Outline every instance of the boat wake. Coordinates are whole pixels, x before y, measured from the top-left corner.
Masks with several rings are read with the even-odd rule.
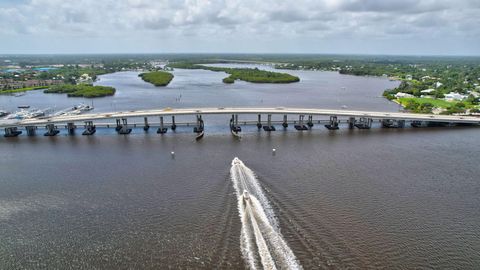
[[[278,221],[275,217],[272,207],[264,194],[256,177],[252,170],[245,166],[241,160],[234,158],[230,172],[237,197],[239,213],[242,225],[241,232],[241,246],[242,254],[248,266],[252,269],[302,269],[294,254],[283,238],[279,230]]]

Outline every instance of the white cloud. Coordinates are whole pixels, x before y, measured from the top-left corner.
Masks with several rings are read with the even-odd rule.
[[[0,35],[10,40],[0,44],[0,53],[18,50],[17,41],[49,39],[55,41],[49,52],[77,52],[89,42],[98,41],[100,47],[107,47],[111,44],[117,44],[115,51],[134,51],[133,44],[132,40],[153,44],[138,46],[149,51],[176,51],[175,47],[190,51],[257,51],[261,48],[268,48],[274,52],[322,52],[303,42],[320,42],[328,48],[341,41],[354,39],[357,43],[372,44],[378,41],[405,39],[432,41],[430,48],[434,54],[437,46],[441,52],[456,49],[444,47],[453,42],[442,44],[442,40],[456,39],[460,41],[480,43],[479,31],[480,27],[480,0],[458,0],[454,2],[446,0],[289,0],[282,1],[272,0],[164,0],[157,1],[145,0],[31,0],[5,2],[0,7]],[[382,53],[402,53],[403,45],[386,48]],[[476,48],[472,45],[463,52],[480,54],[480,45]],[[361,53],[353,45],[350,49],[352,53]],[[38,50],[43,52],[47,48],[40,45]],[[72,47],[72,39],[79,44]],[[232,43],[225,46],[225,40]]]

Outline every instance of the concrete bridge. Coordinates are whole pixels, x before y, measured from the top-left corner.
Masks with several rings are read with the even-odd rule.
[[[339,129],[340,124],[346,123],[349,128],[370,129],[373,122],[379,122],[384,128],[403,128],[408,121],[413,127],[468,125],[480,125],[480,118],[467,116],[437,115],[390,112],[336,110],[305,108],[287,108],[283,107],[269,108],[240,107],[232,108],[196,108],[174,109],[170,108],[151,110],[146,110],[62,116],[39,119],[13,120],[1,120],[0,125],[5,131],[4,137],[15,137],[22,133],[20,129],[24,128],[29,136],[35,135],[38,128],[45,128],[44,136],[53,136],[59,133],[61,128],[65,128],[69,134],[74,134],[77,128],[83,126],[83,135],[94,135],[97,126],[112,127],[120,134],[128,134],[132,131],[132,127],[142,126],[145,131],[154,126],[158,127],[157,133],[163,134],[167,132],[168,128],[175,130],[177,126],[183,125],[192,126],[197,138],[201,138],[204,133],[204,115],[228,115],[230,130],[237,137],[242,125],[254,124],[268,132],[276,130],[275,124],[286,128],[292,123],[297,130],[307,130],[316,124],[323,124],[327,129],[334,130]],[[193,121],[181,123],[175,120],[175,116],[191,116]],[[239,116],[249,115],[251,120],[253,115],[255,120],[245,121],[239,121]],[[272,120],[272,116],[281,117],[276,121]],[[143,119],[139,122],[132,122],[136,119]],[[167,124],[165,120],[170,120]]]

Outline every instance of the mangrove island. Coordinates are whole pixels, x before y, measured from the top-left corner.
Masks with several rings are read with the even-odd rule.
[[[285,73],[281,73],[262,70],[255,68],[238,68],[216,67],[207,66],[203,65],[184,62],[179,62],[167,65],[172,68],[189,69],[200,69],[213,71],[218,72],[225,72],[231,75],[223,79],[223,83],[234,83],[235,80],[240,80],[253,83],[291,83],[300,81],[299,77],[295,76]]]
[[[174,75],[168,72],[162,71],[152,71],[154,72],[143,73],[139,74],[139,78],[140,77],[145,81],[150,83],[156,86],[166,86],[170,83],[174,76]]]
[[[112,87],[100,86],[95,86],[86,84],[74,85],[62,84],[64,85],[55,85],[44,91],[44,93],[67,93],[67,97],[80,97],[91,98],[109,96],[114,95],[116,89]]]

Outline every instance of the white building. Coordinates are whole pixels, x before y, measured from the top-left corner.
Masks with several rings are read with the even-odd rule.
[[[419,92],[427,94],[430,93],[434,92],[436,90],[434,89],[424,89],[426,90],[422,90]]]
[[[462,100],[468,97],[465,95],[460,94],[455,92],[451,92],[447,94],[445,94],[445,100],[448,101]]]
[[[77,83],[92,83],[93,81],[92,77],[91,77],[87,74],[83,74],[77,79]]]
[[[415,96],[412,95],[407,93],[399,92],[395,94],[395,97],[398,98],[410,98]]]
[[[442,86],[444,84],[442,83],[437,81],[435,84],[435,87],[438,88]]]

